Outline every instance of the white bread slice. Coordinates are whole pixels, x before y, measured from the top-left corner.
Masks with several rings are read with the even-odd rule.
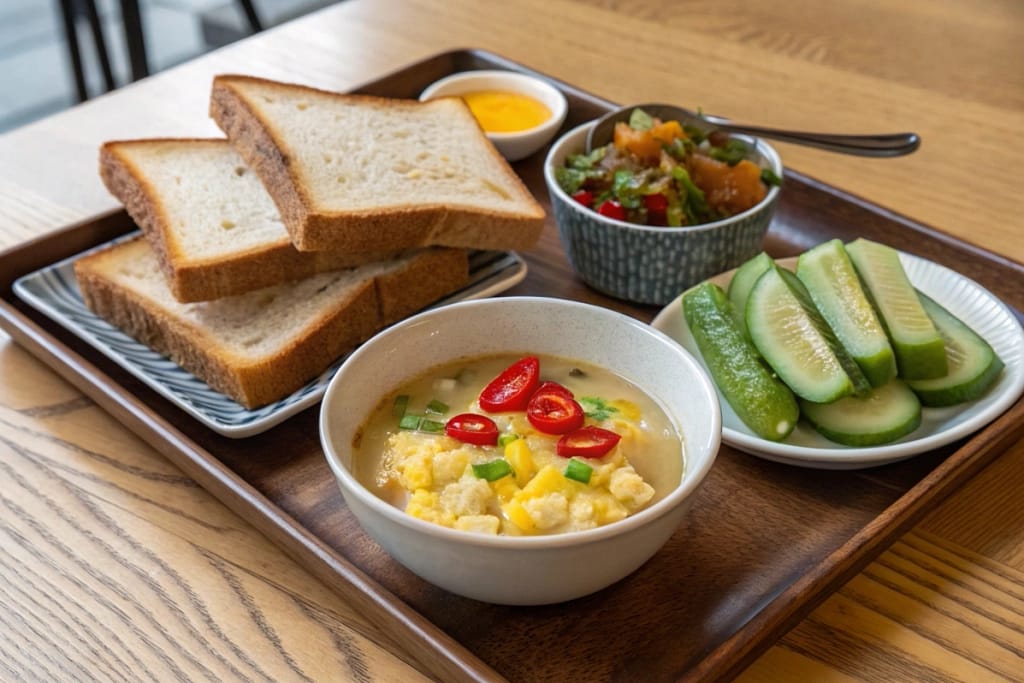
[[[247,163],[258,173],[278,207],[295,246],[302,251],[333,249],[364,251],[372,248],[399,249],[430,244],[485,249],[528,249],[535,245],[543,228],[544,211],[520,179],[492,145],[461,98],[443,98],[425,102],[338,93],[246,76],[222,75],[214,78],[209,112]]]
[[[344,251],[304,253],[294,249],[276,207],[260,181],[225,139],[161,139],[108,141],[100,150],[100,174],[106,186],[122,203],[153,245],[173,295],[181,302],[203,301],[237,294],[339,268],[345,268],[387,258],[396,252],[377,249],[368,253],[355,254]]]
[[[75,262],[75,272],[85,303],[91,310],[142,343],[166,355],[212,387],[251,409],[287,396],[326,369],[334,360],[385,326],[412,313],[466,284],[469,275],[466,250],[437,248],[422,250],[392,260],[316,275],[306,279],[214,301],[184,304],[175,300],[158,268],[156,255],[145,238],[138,237],[86,255]]]

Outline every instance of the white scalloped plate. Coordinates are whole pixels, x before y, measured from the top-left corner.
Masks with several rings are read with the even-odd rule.
[[[1024,391],[1024,331],[1011,310],[990,292],[972,280],[936,263],[901,252],[900,258],[910,280],[917,288],[940,303],[985,338],[1004,362],[1005,367],[998,380],[984,396],[972,402],[947,408],[924,408],[921,427],[899,440],[882,446],[857,448],[845,446],[826,440],[803,420],[785,441],[773,442],[760,438],[747,428],[720,394],[723,424],[723,442],[756,456],[797,466],[825,469],[854,469],[888,464],[932,450],[974,433],[996,418],[1012,405]],[[684,319],[680,296],[659,313],[651,325],[672,337],[700,360],[700,353]],[[733,275],[731,271],[711,279],[719,285],[726,286]],[[796,259],[783,259],[780,264],[792,266]]]
[[[214,431],[232,438],[248,437],[264,431],[317,402],[322,398],[329,382],[347,355],[339,359],[318,377],[290,395],[266,406],[251,410],[212,388],[167,358],[131,338],[91,312],[84,304],[73,271],[73,262],[83,254],[79,254],[19,278],[14,284],[14,292],[24,301],[73,333],[190,415]],[[461,290],[438,302],[434,306],[491,296],[515,285],[526,276],[526,263],[514,252],[482,251],[470,254],[470,282]],[[119,238],[127,239],[138,232]]]

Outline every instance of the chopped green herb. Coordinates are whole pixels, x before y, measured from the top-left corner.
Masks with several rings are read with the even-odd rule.
[[[420,421],[419,428],[422,431],[430,433],[443,433],[445,430],[445,423],[425,418]]]
[[[409,400],[409,395],[398,395],[395,399],[392,408],[392,416],[400,418],[404,416],[406,412]]]
[[[512,442],[520,438],[519,435],[512,433],[504,433],[499,436],[498,443],[499,446],[503,447]]]
[[[762,182],[770,186],[779,186],[782,184],[782,180],[771,168],[763,168],[760,175]]]
[[[652,128],[654,124],[653,118],[646,112],[642,109],[636,108],[632,110],[628,123],[630,127],[636,130],[648,130]]]
[[[621,169],[615,172],[613,176],[612,192],[621,204],[628,209],[636,209],[643,205],[643,193],[645,181],[644,176],[635,174],[632,170]]]
[[[443,402],[433,398],[426,406],[426,411],[428,414],[443,415],[449,411],[449,406]]]
[[[593,472],[593,468],[579,460],[572,458],[569,461],[564,471],[564,476],[569,479],[577,481],[588,485]]]
[[[422,419],[420,416],[408,414],[401,417],[399,424],[399,429],[408,430],[418,430]]]
[[[746,144],[741,140],[734,138],[730,138],[723,146],[715,147],[711,147],[708,153],[711,158],[724,162],[731,166],[735,165],[748,156],[748,149]]]
[[[471,465],[473,472],[476,477],[490,481],[495,481],[512,473],[512,469],[508,461],[502,459],[498,459],[489,462]]]
[[[577,399],[586,416],[598,421],[602,421],[607,419],[613,414],[618,412],[617,408],[608,404],[604,399],[597,397],[581,397]]]

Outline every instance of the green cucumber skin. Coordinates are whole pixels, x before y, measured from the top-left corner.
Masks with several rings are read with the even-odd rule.
[[[823,243],[801,254],[797,262],[796,273],[807,289],[818,310],[834,332],[838,340],[858,365],[872,387],[882,386],[897,375],[895,354],[883,327],[859,280],[858,275],[840,239],[834,239]]]
[[[830,328],[817,310],[802,284],[795,274],[774,264],[759,279],[751,293],[746,312],[748,329],[756,349],[794,393],[806,400],[825,403],[852,394],[860,394],[868,391],[870,386],[860,369],[835,338]],[[807,357],[794,355],[798,352],[773,338],[767,325],[758,320],[761,315],[771,315],[762,299],[773,295],[772,288],[776,292],[775,296],[790,297],[790,305],[799,308],[810,323],[810,328],[804,331],[808,338],[817,337],[819,349],[823,343],[828,358],[822,362],[833,367],[824,369],[830,377],[812,377],[805,372],[808,366]]]
[[[682,302],[684,317],[711,374],[720,391],[741,420],[758,436],[773,441],[785,439],[795,427],[799,418],[799,408],[795,397],[788,387],[765,367],[753,345],[741,334],[730,313],[727,296],[721,288],[709,282],[704,282],[685,292]],[[754,395],[758,400],[749,400]]]
[[[930,379],[947,375],[948,367],[943,339],[915,295],[915,291],[904,270],[897,251],[889,246],[862,238],[858,238],[846,246],[846,250],[864,286],[865,291],[877,314],[889,338],[895,354],[899,378],[906,380]],[[920,329],[910,329],[904,323],[909,318],[921,323]],[[886,270],[886,283],[880,282],[877,271],[880,267]]]
[[[800,402],[801,414],[821,435],[834,442],[853,447],[870,447],[892,442],[911,433],[920,426],[922,419],[921,403],[907,385],[899,379],[894,379],[885,385],[875,388],[865,396],[850,396],[828,404],[818,404],[805,401]]]
[[[1004,368],[1004,363],[985,340],[966,324],[938,303],[923,293],[917,292],[922,304],[932,319],[944,340],[949,364],[949,373],[944,377],[926,380],[912,380],[907,383],[926,407],[941,407],[955,405],[977,399],[994,383]]]
[[[766,252],[761,252],[739,266],[730,281],[727,290],[727,294],[732,306],[733,317],[744,336],[750,338],[749,332],[747,328],[745,315],[746,305],[750,292],[757,280],[774,262]]]

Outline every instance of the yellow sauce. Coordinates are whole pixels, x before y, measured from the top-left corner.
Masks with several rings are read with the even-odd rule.
[[[517,93],[498,91],[478,91],[461,95],[484,130],[491,133],[516,132],[533,128],[543,123],[551,117],[551,111],[542,103],[528,96]]]

